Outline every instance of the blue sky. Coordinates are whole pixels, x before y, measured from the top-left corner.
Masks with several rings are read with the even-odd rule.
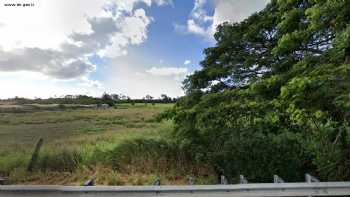
[[[172,6],[167,6],[163,8],[153,7],[150,10],[151,15],[154,19],[154,21],[149,28],[149,37],[143,46],[137,47],[141,50],[143,50],[150,55],[155,55],[164,60],[168,60],[174,64],[179,65],[183,64],[186,59],[190,60],[195,64],[189,64],[195,68],[199,68],[197,64],[203,57],[202,53],[203,49],[213,45],[215,41],[211,40],[204,40],[203,38],[193,34],[187,34],[176,31],[174,27],[175,24],[186,24],[188,17],[192,10],[194,5],[194,1],[185,1],[174,1]],[[213,9],[211,6],[210,11]]]
[[[86,94],[99,97],[103,92],[125,94],[135,98],[140,98],[148,94],[158,97],[164,93],[173,97],[182,96],[181,83],[187,75],[200,68],[199,62],[204,58],[203,50],[208,47],[214,46],[213,34],[217,25],[223,22],[238,22],[264,7],[269,0],[90,0],[88,4],[83,0],[24,0],[20,2],[34,2],[35,6],[31,7],[8,7],[3,4],[16,0],[0,0],[0,87],[1,93],[0,98],[5,98],[17,96],[30,98],[37,97],[45,98],[70,94]]]

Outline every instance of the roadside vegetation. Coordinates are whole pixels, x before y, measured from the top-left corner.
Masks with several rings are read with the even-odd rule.
[[[182,150],[173,142],[169,136],[173,128],[172,121],[156,122],[156,116],[165,110],[171,108],[173,104],[158,104],[154,105],[136,104],[123,104],[107,109],[66,109],[62,111],[45,111],[21,113],[0,113],[0,174],[8,177],[11,184],[53,184],[80,185],[96,175],[96,184],[113,185],[143,185],[152,184],[159,176],[163,183],[174,184],[186,184],[189,176],[198,177],[198,182],[206,183],[213,181],[209,176],[213,176],[205,165],[195,165],[189,156],[187,150]],[[32,172],[27,172],[27,167],[36,144],[41,137],[44,142]]]
[[[232,183],[236,182],[241,173],[252,182],[271,182],[271,175],[277,174],[287,181],[303,181],[303,174],[308,172],[326,181],[350,180],[350,31],[350,7],[347,1],[317,0],[272,0],[264,10],[239,23],[230,24],[226,23],[219,26],[215,34],[216,46],[204,50],[205,57],[201,64],[203,68],[187,78],[184,84],[187,94],[177,102],[174,109],[164,115],[175,122],[175,135],[180,145],[191,147],[192,156],[199,161],[210,163],[217,173],[225,174]]]
[[[127,184],[151,184],[157,177],[161,177],[162,184],[185,184],[190,176],[195,178],[198,184],[217,183],[217,176],[225,175],[229,183],[237,183],[240,175],[245,175],[249,182],[271,182],[275,173],[288,182],[304,181],[304,174],[309,173],[324,181],[350,181],[350,6],[346,0],[272,0],[263,11],[254,14],[242,22],[233,24],[225,23],[219,26],[214,36],[217,42],[215,46],[204,50],[205,59],[201,62],[202,69],[195,72],[184,81],[185,96],[178,99],[163,98],[164,103],[175,102],[176,104],[156,104],[152,97],[148,95],[142,100],[143,105],[127,98],[119,100],[110,95],[104,95],[102,99],[109,101],[111,106],[117,103],[116,108],[103,110],[85,109],[23,113],[0,113],[0,173],[8,174],[12,183],[80,184],[89,177],[96,175],[98,184],[120,185]],[[30,173],[25,170],[36,142],[40,138],[44,138],[45,144],[40,154],[34,171]]]

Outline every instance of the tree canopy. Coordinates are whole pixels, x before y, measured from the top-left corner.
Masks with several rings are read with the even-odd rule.
[[[186,96],[180,99],[175,106],[167,115],[174,120],[176,127],[174,134],[180,145],[189,147],[198,161],[211,163],[218,173],[223,173],[233,181],[242,173],[253,181],[271,181],[272,174],[277,174],[289,181],[303,179],[303,173],[310,172],[325,180],[349,180],[350,175],[350,6],[347,0],[272,0],[264,10],[254,14],[240,23],[225,23],[219,26],[215,34],[216,46],[204,50],[205,58],[201,63],[202,69],[189,76],[184,82]]]

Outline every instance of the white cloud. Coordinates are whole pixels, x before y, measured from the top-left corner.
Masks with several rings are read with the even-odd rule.
[[[140,45],[147,39],[148,27],[153,20],[138,4],[162,6],[172,4],[172,0],[89,0],[88,4],[85,0],[52,0],[48,1],[40,0],[21,0],[21,3],[28,2],[35,3],[35,7],[23,8],[11,8],[2,6],[5,0],[0,0],[0,80],[1,98],[18,96],[31,97],[49,97],[54,95],[77,94],[85,94],[98,96],[111,87],[102,83],[102,79],[90,79],[89,75],[97,70],[98,65],[94,65],[89,58],[97,54],[101,58],[122,56],[127,55],[127,50],[130,45]]]
[[[15,72],[0,72],[0,77],[1,81],[0,85],[1,93],[0,98],[3,99],[8,98],[12,98],[16,96],[22,97],[33,98],[37,97],[46,98],[55,96],[84,94],[94,96],[101,96],[104,91],[101,88],[98,84],[90,84],[94,81],[88,80],[86,81],[83,79],[61,80],[53,79],[43,74],[34,72],[24,71]]]
[[[146,72],[155,76],[165,76],[169,77],[174,76],[184,76],[188,73],[188,69],[187,68],[169,67],[152,67],[152,68],[146,71]]]
[[[212,38],[211,37],[213,33],[211,26],[213,22],[213,17],[208,15],[207,10],[203,7],[207,4],[207,0],[194,0],[194,7],[192,10],[188,20],[187,21],[186,25],[182,25],[176,24],[174,26],[176,31],[184,33],[196,34],[197,35],[208,38]]]
[[[147,26],[150,24],[151,20],[146,14],[144,9],[138,9],[134,11],[134,15],[130,17],[126,17],[124,21],[120,25],[122,30],[121,33],[126,36],[127,36],[127,38],[131,44],[141,44],[146,38],[147,40]]]
[[[192,62],[190,60],[185,60],[184,65],[188,65]]]
[[[79,80],[81,81],[77,84],[83,87],[92,88],[96,88],[102,90],[104,88],[101,82],[100,82],[96,80],[91,80],[86,77],[83,77]]]
[[[201,36],[207,39],[212,40],[217,26],[225,22],[239,22],[243,20],[252,14],[264,8],[270,0],[213,0],[209,1],[205,0],[194,0],[194,6],[188,19],[186,25],[182,25],[176,24],[174,26],[176,31],[181,32],[189,33]],[[214,15],[209,15],[206,10],[206,6],[210,3],[213,2],[214,8]]]
[[[65,41],[67,35],[74,31],[77,32],[90,32],[90,27],[88,21],[85,19],[88,17],[101,16],[103,10],[101,9],[105,2],[102,0],[92,0],[88,3],[84,0],[53,0],[49,1],[37,0],[24,0],[20,2],[30,2],[35,3],[35,7],[22,8],[12,7],[6,7],[2,4],[9,1],[6,0],[0,0],[0,22],[5,25],[0,29],[1,41],[1,45],[6,50],[10,50],[14,48],[24,47],[53,48],[57,49],[61,43]]]
[[[148,54],[147,57],[135,52],[122,57],[113,59],[110,64],[116,66],[108,66],[106,73],[108,73],[103,82],[107,92],[115,92],[125,94],[133,98],[141,98],[148,94],[157,97],[163,94],[167,94],[168,96],[175,97],[184,95],[184,91],[182,89],[182,81],[188,71],[186,69],[181,69],[174,67],[166,67],[164,66],[150,67],[146,65],[159,65],[159,57],[150,57]]]
[[[143,3],[150,7],[154,3],[158,5],[165,5],[170,1],[160,0],[92,0],[88,3],[84,0],[58,0],[42,1],[37,0],[29,1],[35,3],[34,7],[25,8],[7,7],[3,6],[3,0],[0,0],[0,24],[4,24],[0,27],[0,71],[29,71],[41,73],[54,78],[63,79],[69,79],[86,77],[92,72],[96,71],[96,65],[90,62],[89,58],[93,55],[98,55],[102,57],[113,57],[127,54],[128,45],[137,45],[143,43],[147,38],[147,29],[152,20],[142,8],[135,9],[136,4]]]
[[[138,9],[134,11],[132,16],[125,17],[123,20],[119,20],[118,25],[119,31],[114,34],[111,39],[112,44],[108,46],[103,50],[100,51],[102,56],[115,57],[127,54],[126,47],[129,45],[138,45],[144,42],[147,38],[147,29],[153,18],[148,17],[144,9]]]
[[[215,10],[213,18],[213,23],[214,27],[215,27],[222,23],[226,21],[233,22],[239,22],[243,20],[255,12],[262,10],[270,0],[214,0],[215,6]]]
[[[173,1],[171,0],[154,0],[155,3],[159,6],[169,5],[173,5]]]
[[[210,17],[207,13],[207,12],[204,7],[206,5],[207,1],[208,0],[195,0],[194,3],[194,7],[191,13],[191,16],[195,19],[199,21],[200,23],[207,22],[211,22],[213,19],[211,15]]]
[[[59,51],[53,50],[45,50],[37,48],[25,48],[21,49],[17,49],[10,52],[2,51],[0,49],[0,71],[29,71],[38,72],[55,78],[62,79],[76,78],[86,75],[96,70],[96,66],[91,63],[82,56],[75,58],[72,56],[68,56]]]
[[[206,27],[201,26],[192,19],[189,19],[187,22],[187,28],[188,32],[195,34],[201,35],[202,36],[206,36],[212,34],[208,31],[209,29],[204,28]]]

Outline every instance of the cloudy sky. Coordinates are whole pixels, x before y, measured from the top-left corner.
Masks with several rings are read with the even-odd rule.
[[[134,98],[140,98],[148,94],[158,97],[163,93],[175,97],[183,95],[181,83],[185,76],[200,68],[199,63],[203,58],[202,49],[215,45],[213,34],[216,26],[224,21],[237,22],[264,7],[269,0],[87,0],[0,0],[0,98],[5,98],[17,96],[33,98],[38,97],[44,98],[69,94],[86,94],[99,97],[103,92],[126,94]],[[29,6],[18,6],[17,3],[29,3]],[[17,4],[12,6],[7,4]]]

